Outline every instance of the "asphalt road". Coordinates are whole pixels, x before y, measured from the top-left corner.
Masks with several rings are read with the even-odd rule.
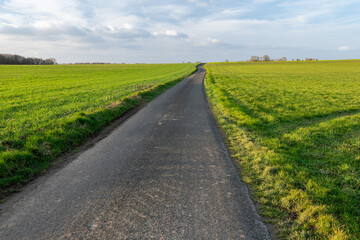
[[[30,190],[19,194],[11,201],[2,205],[0,220],[0,239],[182,239],[270,239],[268,230],[257,213],[249,195],[246,185],[241,181],[224,145],[209,108],[202,85],[205,70],[201,67],[198,72],[175,86],[158,97],[119,126],[107,137],[98,142],[91,148],[83,152],[73,161],[36,184]]]

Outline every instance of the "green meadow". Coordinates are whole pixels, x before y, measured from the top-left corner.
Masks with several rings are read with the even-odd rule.
[[[267,221],[273,223],[278,230],[277,235],[283,239],[360,239],[360,60],[345,61],[231,63],[214,63],[205,65],[208,73],[205,82],[205,86],[209,101],[216,116],[218,124],[223,130],[234,161],[239,164],[242,177],[252,187],[252,195],[259,204],[261,213]]]
[[[52,161],[65,152],[72,150],[102,128],[107,125],[114,119],[133,107],[156,96],[195,70],[196,64],[136,64],[132,65],[124,64],[110,65],[66,65],[44,66],[0,66],[0,191],[2,195],[14,190],[14,186],[25,182],[50,165]]]

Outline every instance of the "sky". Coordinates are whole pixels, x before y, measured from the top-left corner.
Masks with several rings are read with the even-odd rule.
[[[309,57],[323,60],[328,59],[360,59],[360,0],[154,0],[23,0],[0,0],[0,53],[18,54],[27,57],[55,58],[59,63],[84,62],[139,63],[163,63],[197,61],[207,62],[248,60],[253,55],[262,56],[266,54],[273,58],[304,59]]]

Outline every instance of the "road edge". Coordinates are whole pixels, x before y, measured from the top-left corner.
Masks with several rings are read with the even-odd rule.
[[[236,169],[238,177],[239,177],[241,182],[245,185],[247,189],[247,193],[249,196],[255,208],[257,214],[262,221],[265,226],[269,236],[274,240],[279,240],[277,228],[271,223],[267,219],[267,218],[262,215],[260,209],[261,204],[253,197],[254,192],[251,186],[247,183],[243,181],[242,174],[243,170],[240,163],[231,157],[232,153],[229,147],[228,137],[221,127],[219,126],[218,122],[218,118],[213,111],[213,109],[208,97],[205,86],[205,82],[207,73],[205,67],[204,69],[206,73],[203,80],[203,91],[205,96],[209,111],[212,117],[213,122],[216,127],[216,134],[221,138],[223,146],[222,146],[225,150],[228,158]]]

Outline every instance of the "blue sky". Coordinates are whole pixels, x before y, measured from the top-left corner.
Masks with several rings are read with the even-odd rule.
[[[0,53],[15,53],[20,55],[46,58],[54,56],[60,63],[73,62],[92,62],[96,61],[132,63],[136,62],[153,63],[192,61],[202,61],[207,62],[228,60],[233,61],[249,59],[253,55],[262,55],[267,54],[274,58],[285,56],[289,59],[311,57],[321,59],[360,59],[360,0],[245,0],[137,0],[106,1],[93,0],[0,0]]]

